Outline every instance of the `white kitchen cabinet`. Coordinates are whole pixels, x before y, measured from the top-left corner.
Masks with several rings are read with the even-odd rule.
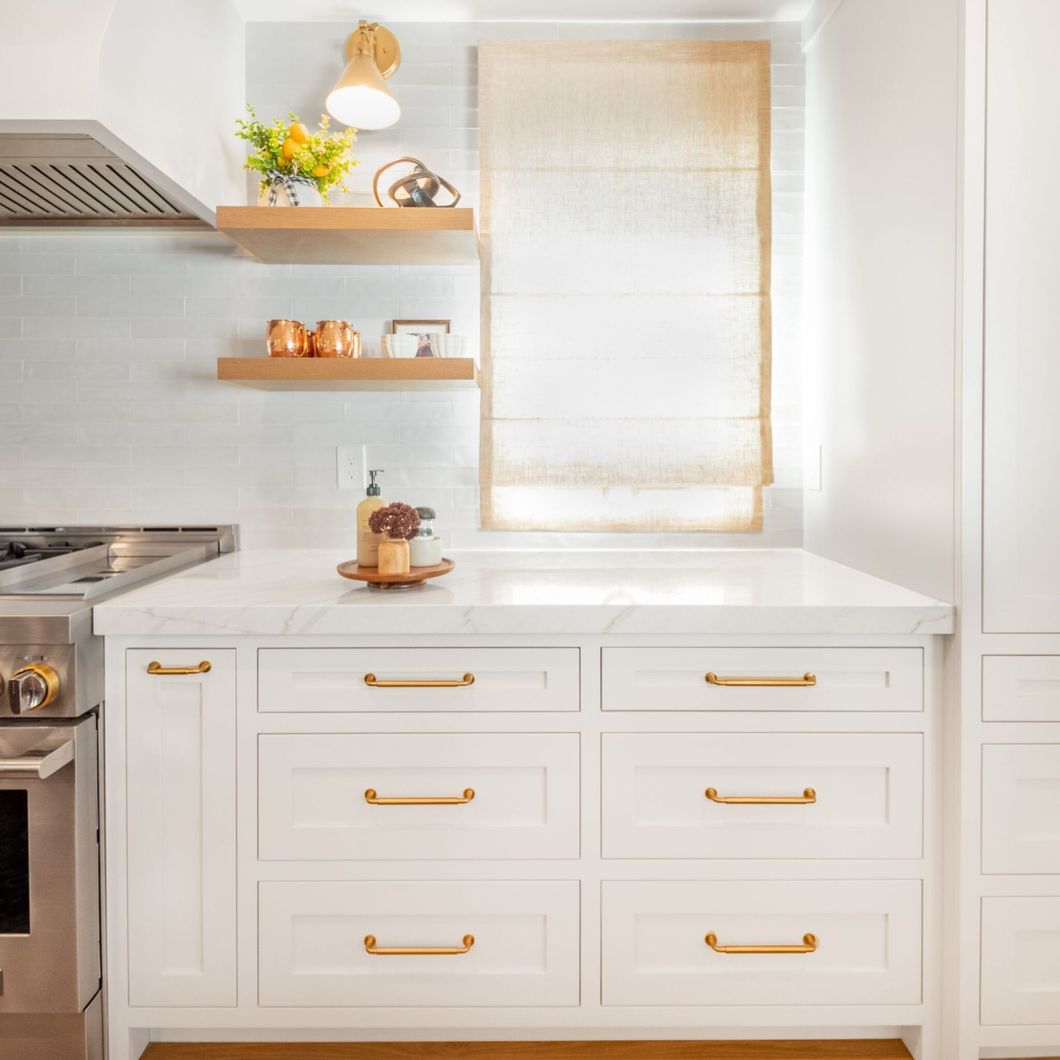
[[[1055,405],[1060,388],[1060,259],[1056,235],[1060,228],[1060,137],[1060,93],[1057,89],[1057,45],[1060,40],[1060,6],[1051,0],[1006,0],[988,5],[989,62],[987,68],[986,241],[984,379],[983,627],[988,633],[1060,632],[1060,550],[1056,545],[1060,519],[1060,421]]]
[[[603,996],[605,1005],[727,1005],[910,1004],[920,1000],[920,941],[921,889],[918,881],[748,881],[676,882],[609,881],[604,884],[603,919]]]
[[[259,742],[259,855],[262,859],[329,860],[532,858],[577,858],[579,850],[579,738],[577,734],[501,733],[409,734],[305,734],[263,735]]]
[[[127,857],[129,1005],[135,1006],[230,1006],[236,1004],[236,771],[235,650],[211,648],[129,650],[126,655],[127,721]]]
[[[652,1037],[757,1036],[760,1029],[813,1038],[823,1026],[856,1038],[867,1028],[902,1024],[937,1033],[931,974],[937,975],[937,814],[927,763],[937,762],[935,681],[939,642],[930,636],[851,637],[839,648],[823,638],[706,643],[692,636],[486,636],[470,647],[449,638],[407,637],[379,646],[368,637],[245,636],[192,641],[189,637],[112,637],[107,644],[114,761],[128,776],[112,780],[110,821],[125,850],[111,854],[128,886],[110,893],[111,1041],[148,1031],[159,1040],[352,1040]],[[606,711],[625,660],[640,674],[676,672],[707,657],[751,673],[784,671],[795,652],[830,678],[814,709]],[[373,688],[363,675],[402,681],[448,680],[455,672],[475,672],[475,685]],[[802,945],[806,934],[817,936],[807,953],[730,954],[730,945]],[[809,787],[813,800],[764,805],[739,801],[741,796],[802,796]],[[200,659],[212,662],[208,673],[149,674],[149,662],[195,671]]]
[[[986,1025],[1027,1024],[1060,1026],[1060,897],[991,897],[982,898],[981,1021]]]
[[[983,721],[1048,722],[1060,722],[1060,656],[1048,655],[1020,655],[1008,656],[988,655],[982,659],[982,717]]]
[[[579,707],[579,653],[577,648],[431,648],[409,650],[404,648],[264,649],[259,656],[259,710],[271,712],[449,712],[577,711]]]
[[[631,649],[605,648],[603,652],[603,705],[605,710],[632,711],[708,710],[713,711],[921,711],[923,706],[923,653],[915,648],[874,649],[814,647],[768,647],[734,648],[717,646],[706,648],[640,647]]]
[[[919,858],[922,852],[923,762],[922,736],[915,734],[847,733],[629,733],[603,736],[603,854],[615,858]]]
[[[982,817],[982,871],[989,874],[1060,874],[1060,744],[988,745],[983,746],[982,775],[983,794]]]
[[[265,1006],[554,1006],[577,1005],[579,996],[579,883],[570,881],[466,881],[388,882],[263,882],[260,891],[260,1003]]]

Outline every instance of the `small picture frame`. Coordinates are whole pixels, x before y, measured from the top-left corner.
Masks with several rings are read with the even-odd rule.
[[[392,321],[391,334],[408,334],[415,335],[419,341],[414,357],[436,357],[441,356],[441,352],[435,349],[432,336],[441,333],[449,334],[451,330],[451,320],[445,319],[414,320],[406,319],[399,320]]]

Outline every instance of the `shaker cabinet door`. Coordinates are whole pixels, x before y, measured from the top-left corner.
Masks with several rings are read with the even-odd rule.
[[[1039,0],[1007,0],[989,5],[989,39],[986,225],[984,427],[984,629],[988,632],[1060,632],[1060,552],[1055,543],[1060,517],[1060,419],[1055,410],[1060,387],[1060,302],[1060,262],[1055,235],[1060,227],[1060,140],[1053,131],[1060,126],[1060,94],[1056,90],[1056,43],[1060,38],[1060,5]]]
[[[235,650],[183,649],[131,650],[127,653],[127,767],[129,799],[127,812],[128,912],[130,1005],[137,1006],[231,1006],[236,1004]]]

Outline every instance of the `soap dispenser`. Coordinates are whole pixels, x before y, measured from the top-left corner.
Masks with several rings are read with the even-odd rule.
[[[379,543],[383,535],[373,533],[369,526],[369,517],[386,503],[381,496],[381,489],[376,480],[377,476],[382,473],[384,469],[372,469],[368,471],[370,480],[366,493],[366,498],[358,505],[356,513],[357,537],[357,561],[360,566],[378,567]]]

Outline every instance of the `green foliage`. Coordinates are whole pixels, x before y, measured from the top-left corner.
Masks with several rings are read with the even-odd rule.
[[[251,105],[247,104],[248,119],[236,119],[237,137],[250,143],[255,149],[245,161],[244,168],[262,173],[261,187],[266,189],[274,173],[307,178],[317,186],[325,203],[332,188],[348,191],[343,182],[357,162],[348,155],[356,138],[355,129],[348,128],[340,134],[329,131],[329,117],[322,114],[318,130],[307,135],[303,143],[291,136],[292,126],[300,125],[300,119],[291,111],[286,122],[278,117],[269,126],[260,121]],[[289,144],[287,155],[284,150],[285,142]]]

